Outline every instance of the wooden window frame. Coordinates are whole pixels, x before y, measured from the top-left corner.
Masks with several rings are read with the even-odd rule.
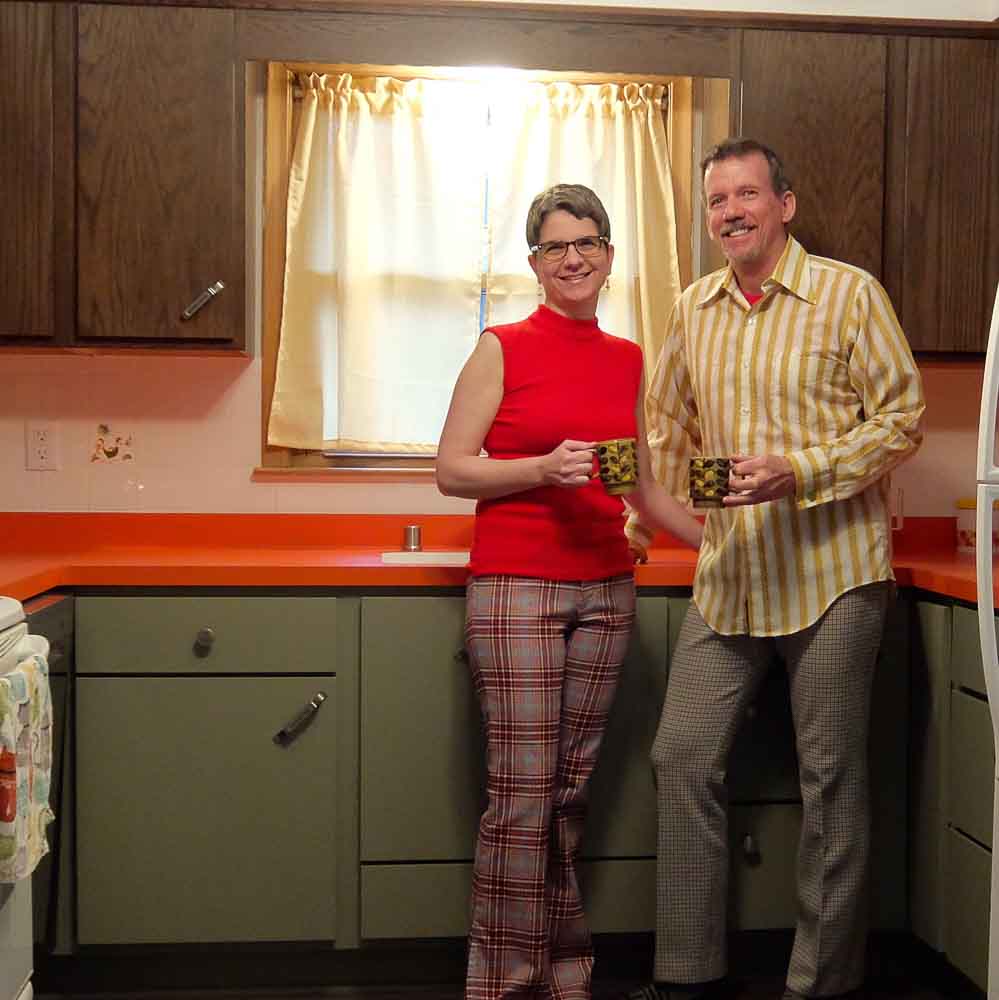
[[[316,450],[299,450],[267,444],[267,431],[276,376],[284,285],[288,178],[294,143],[298,104],[293,94],[296,76],[311,73],[370,75],[390,75],[396,78],[460,79],[469,77],[468,68],[389,66],[366,64],[337,64],[283,61],[266,63],[266,78],[263,183],[264,219],[262,259],[262,315],[261,354],[262,364],[261,463],[253,475],[256,480],[276,482],[301,482],[332,479],[341,482],[428,482],[433,474],[436,456],[331,456]],[[530,70],[529,77],[536,81],[568,81],[581,84],[643,82],[664,83],[670,95],[672,85],[679,83],[683,99],[679,114],[691,115],[691,96],[699,81],[695,78],[671,75],[580,72],[544,72]],[[676,210],[688,219],[695,210],[694,171],[692,163],[674,167]],[[692,266],[690,249],[685,244],[680,253],[681,280],[684,285],[690,280]],[[664,107],[667,131],[672,146],[669,111]]]

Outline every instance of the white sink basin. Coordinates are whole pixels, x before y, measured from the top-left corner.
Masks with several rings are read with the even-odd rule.
[[[397,550],[382,553],[382,560],[384,564],[405,565],[433,565],[464,566],[469,562],[469,551],[450,551],[440,550],[410,551]]]

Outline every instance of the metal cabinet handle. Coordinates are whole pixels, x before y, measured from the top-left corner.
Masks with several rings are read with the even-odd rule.
[[[193,651],[196,656],[201,657],[207,657],[211,652],[216,638],[216,634],[213,628],[206,626],[199,629],[196,635],[193,645]]]
[[[289,745],[301,734],[311,721],[327,698],[325,692],[319,690],[298,714],[273,736],[273,743],[285,747]]]
[[[184,310],[181,315],[181,320],[189,320],[205,305],[225,288],[224,284],[220,279],[207,288],[190,303]]]

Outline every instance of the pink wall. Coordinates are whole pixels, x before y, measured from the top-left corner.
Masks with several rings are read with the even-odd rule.
[[[470,511],[472,504],[440,497],[433,484],[371,486],[362,484],[268,484],[251,482],[251,472],[259,460],[260,369],[257,359],[187,357],[0,356],[0,510],[125,510],[223,512],[440,513]],[[905,514],[928,516],[953,515],[956,498],[973,494],[975,449],[981,376],[981,365],[958,362],[925,367],[924,378],[927,398],[926,441],[921,451],[895,474],[894,485],[903,489]],[[62,469],[48,472],[25,471],[25,421],[30,418],[58,422]],[[131,462],[92,462],[99,423],[108,426],[111,434],[131,438]]]

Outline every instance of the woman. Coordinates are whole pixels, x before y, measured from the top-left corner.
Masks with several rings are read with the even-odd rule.
[[[583,830],[587,785],[594,766],[634,619],[633,563],[623,531],[623,505],[593,474],[597,440],[636,437],[640,485],[628,498],[646,524],[665,529],[699,547],[702,526],[653,482],[644,426],[642,356],[637,345],[599,330],[595,309],[614,258],[608,217],[597,195],[582,185],[557,185],[535,197],[526,222],[529,262],[544,292],[544,304],[523,322],[486,329],[458,378],[438,449],[437,480],[443,494],[478,499],[467,596],[466,643],[486,726],[488,804],[480,824],[474,870],[466,1000],[494,1000],[541,996],[555,1000],[588,1000],[593,958],[575,871]]]

